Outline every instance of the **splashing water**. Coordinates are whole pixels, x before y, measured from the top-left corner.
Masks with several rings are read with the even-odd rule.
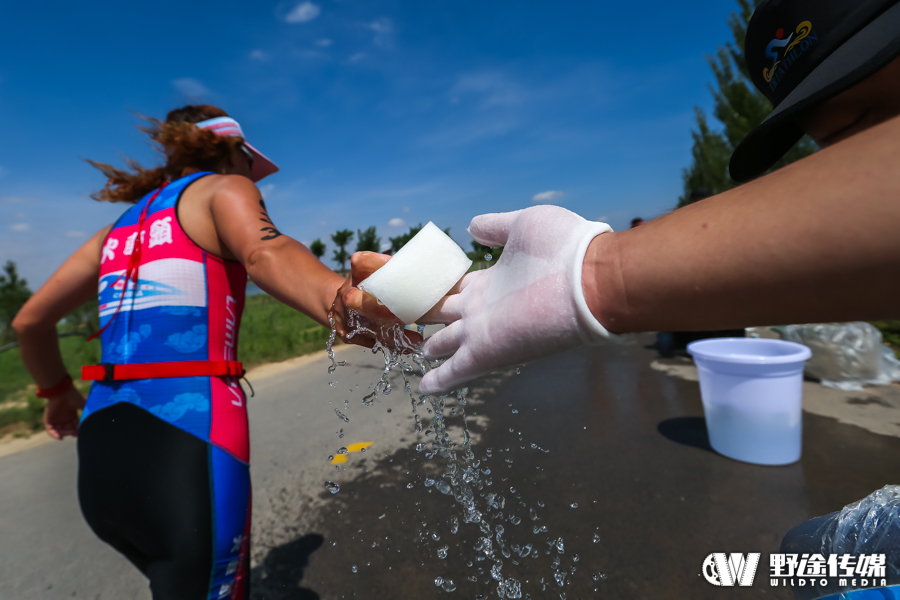
[[[333,494],[339,493],[340,489],[340,488],[338,484],[334,482],[328,481],[325,484],[325,486],[326,490]]]
[[[380,396],[390,395],[393,390],[390,378],[391,373],[399,374],[403,383],[403,392],[409,397],[414,419],[414,433],[418,436],[424,432],[429,441],[415,444],[416,451],[423,452],[426,459],[439,458],[446,460],[446,468],[442,477],[426,478],[423,485],[452,497],[459,506],[463,523],[478,527],[482,534],[472,548],[479,554],[477,561],[491,561],[490,576],[497,584],[499,598],[523,598],[522,585],[517,579],[504,577],[502,571],[504,558],[518,565],[513,554],[522,559],[530,556],[537,559],[541,553],[532,543],[521,545],[509,541],[504,525],[496,521],[507,521],[513,526],[519,525],[523,519],[511,513],[517,505],[534,521],[540,519],[533,508],[527,507],[515,488],[511,487],[510,511],[505,514],[507,499],[500,493],[482,493],[491,483],[491,470],[486,463],[494,454],[489,447],[481,460],[476,459],[467,423],[466,411],[468,388],[463,388],[442,396],[413,394],[410,378],[417,374],[423,376],[444,361],[430,361],[425,358],[419,345],[410,343],[402,326],[374,323],[350,310],[348,341],[361,333],[371,335],[376,341],[371,353],[383,355],[384,367],[372,391],[362,397],[362,405],[373,406]],[[562,538],[551,538],[545,543],[557,551],[552,570],[552,579],[560,586],[565,585],[568,571],[559,567],[559,556],[565,552]],[[332,345],[337,337],[332,319],[332,331],[326,346],[331,363],[328,368],[329,375],[346,362],[335,360]],[[460,420],[462,427],[462,439],[454,442],[448,431],[448,417]],[[434,584],[448,592],[456,591],[456,586],[452,580],[437,577]],[[460,520],[455,515],[450,515],[450,532],[457,535]],[[449,544],[437,549],[438,558],[445,559],[449,554]],[[424,406],[431,423],[427,429],[418,410]],[[548,534],[547,525],[535,525],[533,534]],[[328,481],[325,486],[332,494],[340,490],[337,484]],[[484,500],[485,506],[479,507],[476,498],[476,489]],[[436,531],[429,536],[436,541],[441,537]],[[532,443],[531,449],[550,452]],[[342,420],[349,421],[337,408],[336,413]],[[504,458],[508,467],[512,466],[512,459]],[[422,335],[424,327],[418,326],[417,331]],[[538,501],[537,505],[543,509],[545,503]],[[526,535],[531,533],[529,529],[520,533]],[[347,453],[342,447],[337,453]],[[407,488],[412,489],[415,485],[408,483]],[[494,520],[493,528],[487,519]],[[489,253],[484,259],[491,260]]]

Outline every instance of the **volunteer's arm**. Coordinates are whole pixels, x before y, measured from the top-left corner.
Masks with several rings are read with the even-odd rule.
[[[13,321],[12,326],[16,332],[22,361],[37,385],[42,388],[50,388],[63,381],[66,371],[59,348],[56,324],[70,312],[88,300],[96,298],[100,264],[101,245],[111,225],[98,232],[72,255],[31,297],[20,310]],[[47,433],[56,439],[69,435],[77,435],[78,421],[77,409],[83,406],[84,398],[74,387],[70,387],[67,391],[48,400],[44,421]],[[81,375],[76,373],[72,376],[76,378]]]
[[[611,331],[617,333],[666,330],[706,330],[761,325],[897,318],[900,314],[900,171],[900,116],[858,134],[765,177],[658,218],[638,228],[596,237],[589,247],[583,268],[583,285],[589,309]]]

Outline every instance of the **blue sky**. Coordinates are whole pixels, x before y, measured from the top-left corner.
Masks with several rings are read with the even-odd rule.
[[[469,250],[468,220],[479,213],[521,209],[543,199],[621,229],[635,216],[651,218],[670,210],[681,191],[681,170],[689,164],[694,104],[709,110],[711,74],[704,58],[731,37],[725,20],[737,4],[728,0],[599,2],[323,0],[282,2],[220,0],[216,2],[7,2],[0,9],[0,111],[5,143],[0,146],[0,262],[13,259],[34,289],[93,232],[114,220],[126,207],[93,202],[86,194],[103,186],[102,176],[81,160],[87,158],[120,164],[123,155],[153,166],[160,159],[136,127],[135,112],[162,118],[168,109],[198,101],[219,104],[241,123],[249,141],[278,163],[282,171],[259,183],[280,230],[306,243],[320,236],[333,251],[328,235],[338,229],[376,226],[384,241],[420,222],[434,221]]]

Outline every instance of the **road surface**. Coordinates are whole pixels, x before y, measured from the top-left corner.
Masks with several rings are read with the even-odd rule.
[[[895,480],[900,452],[900,439],[805,412],[803,460],[788,467],[759,467],[725,459],[708,449],[697,383],[658,366],[648,336],[629,336],[594,348],[573,351],[485,378],[473,385],[467,410],[476,454],[492,483],[475,492],[492,525],[503,522],[506,545],[534,544],[533,556],[503,558],[502,574],[518,579],[532,598],[699,598],[792,598],[788,589],[770,588],[764,563],[752,588],[714,589],[699,576],[703,559],[712,552],[778,552],[781,537],[797,523],[837,509]],[[482,534],[475,525],[462,523],[454,534],[449,519],[460,512],[453,499],[424,484],[426,477],[439,480],[445,461],[415,450],[416,443],[431,440],[414,432],[409,398],[399,389],[366,408],[360,400],[380,375],[382,360],[359,348],[345,348],[338,355],[350,364],[329,377],[325,358],[254,381],[257,396],[249,401],[254,489],[253,598],[260,600],[367,598],[498,598],[490,573],[491,561],[472,548]],[[77,504],[75,443],[68,439],[0,457],[0,597],[22,599],[150,599],[146,581],[130,564],[95,538],[83,521]],[[354,451],[340,471],[327,460],[338,448],[359,442],[374,442],[365,453]],[[487,511],[487,493],[503,494],[506,507]],[[437,577],[455,582],[451,593],[434,584]],[[554,579],[555,570],[568,573],[561,588]],[[325,491],[325,481],[339,483],[336,495]],[[563,554],[547,544],[562,537]],[[350,419],[346,423],[333,412],[336,407]]]

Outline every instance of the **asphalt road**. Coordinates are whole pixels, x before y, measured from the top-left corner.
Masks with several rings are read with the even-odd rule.
[[[594,348],[575,351],[482,379],[474,385],[466,411],[481,469],[491,469],[475,498],[493,527],[502,522],[506,546],[533,544],[536,552],[526,558],[501,556],[503,576],[516,578],[533,598],[708,598],[791,597],[787,590],[769,587],[764,563],[753,588],[713,588],[699,576],[703,558],[714,552],[775,552],[785,532],[806,519],[833,511],[896,479],[900,440],[805,412],[803,457],[799,463],[784,467],[758,467],[723,458],[708,449],[697,385],[650,367],[655,352],[645,348],[652,338],[635,335]],[[450,518],[460,512],[453,499],[424,484],[427,477],[439,480],[446,461],[415,450],[415,443],[431,441],[414,433],[409,398],[399,389],[366,408],[359,401],[381,374],[380,359],[353,347],[339,355],[350,363],[329,377],[324,359],[254,382],[257,397],[250,400],[254,496],[253,597],[260,600],[364,598],[498,598],[490,572],[492,561],[473,548],[481,534],[476,525],[462,523],[454,534]],[[150,598],[145,580],[132,566],[95,538],[82,520],[75,495],[76,464],[73,441],[47,444],[0,459],[0,598]],[[374,442],[365,453],[354,452],[340,471],[327,460],[338,448],[357,442]],[[486,494],[503,494],[506,506],[488,510]],[[435,586],[436,577],[453,580],[455,592]],[[336,495],[325,491],[325,480],[340,484]],[[554,572],[567,572],[561,588],[554,579]],[[562,554],[547,542],[564,539]],[[344,422],[333,412],[336,407],[351,420]],[[450,426],[459,425],[459,417],[447,417]]]

